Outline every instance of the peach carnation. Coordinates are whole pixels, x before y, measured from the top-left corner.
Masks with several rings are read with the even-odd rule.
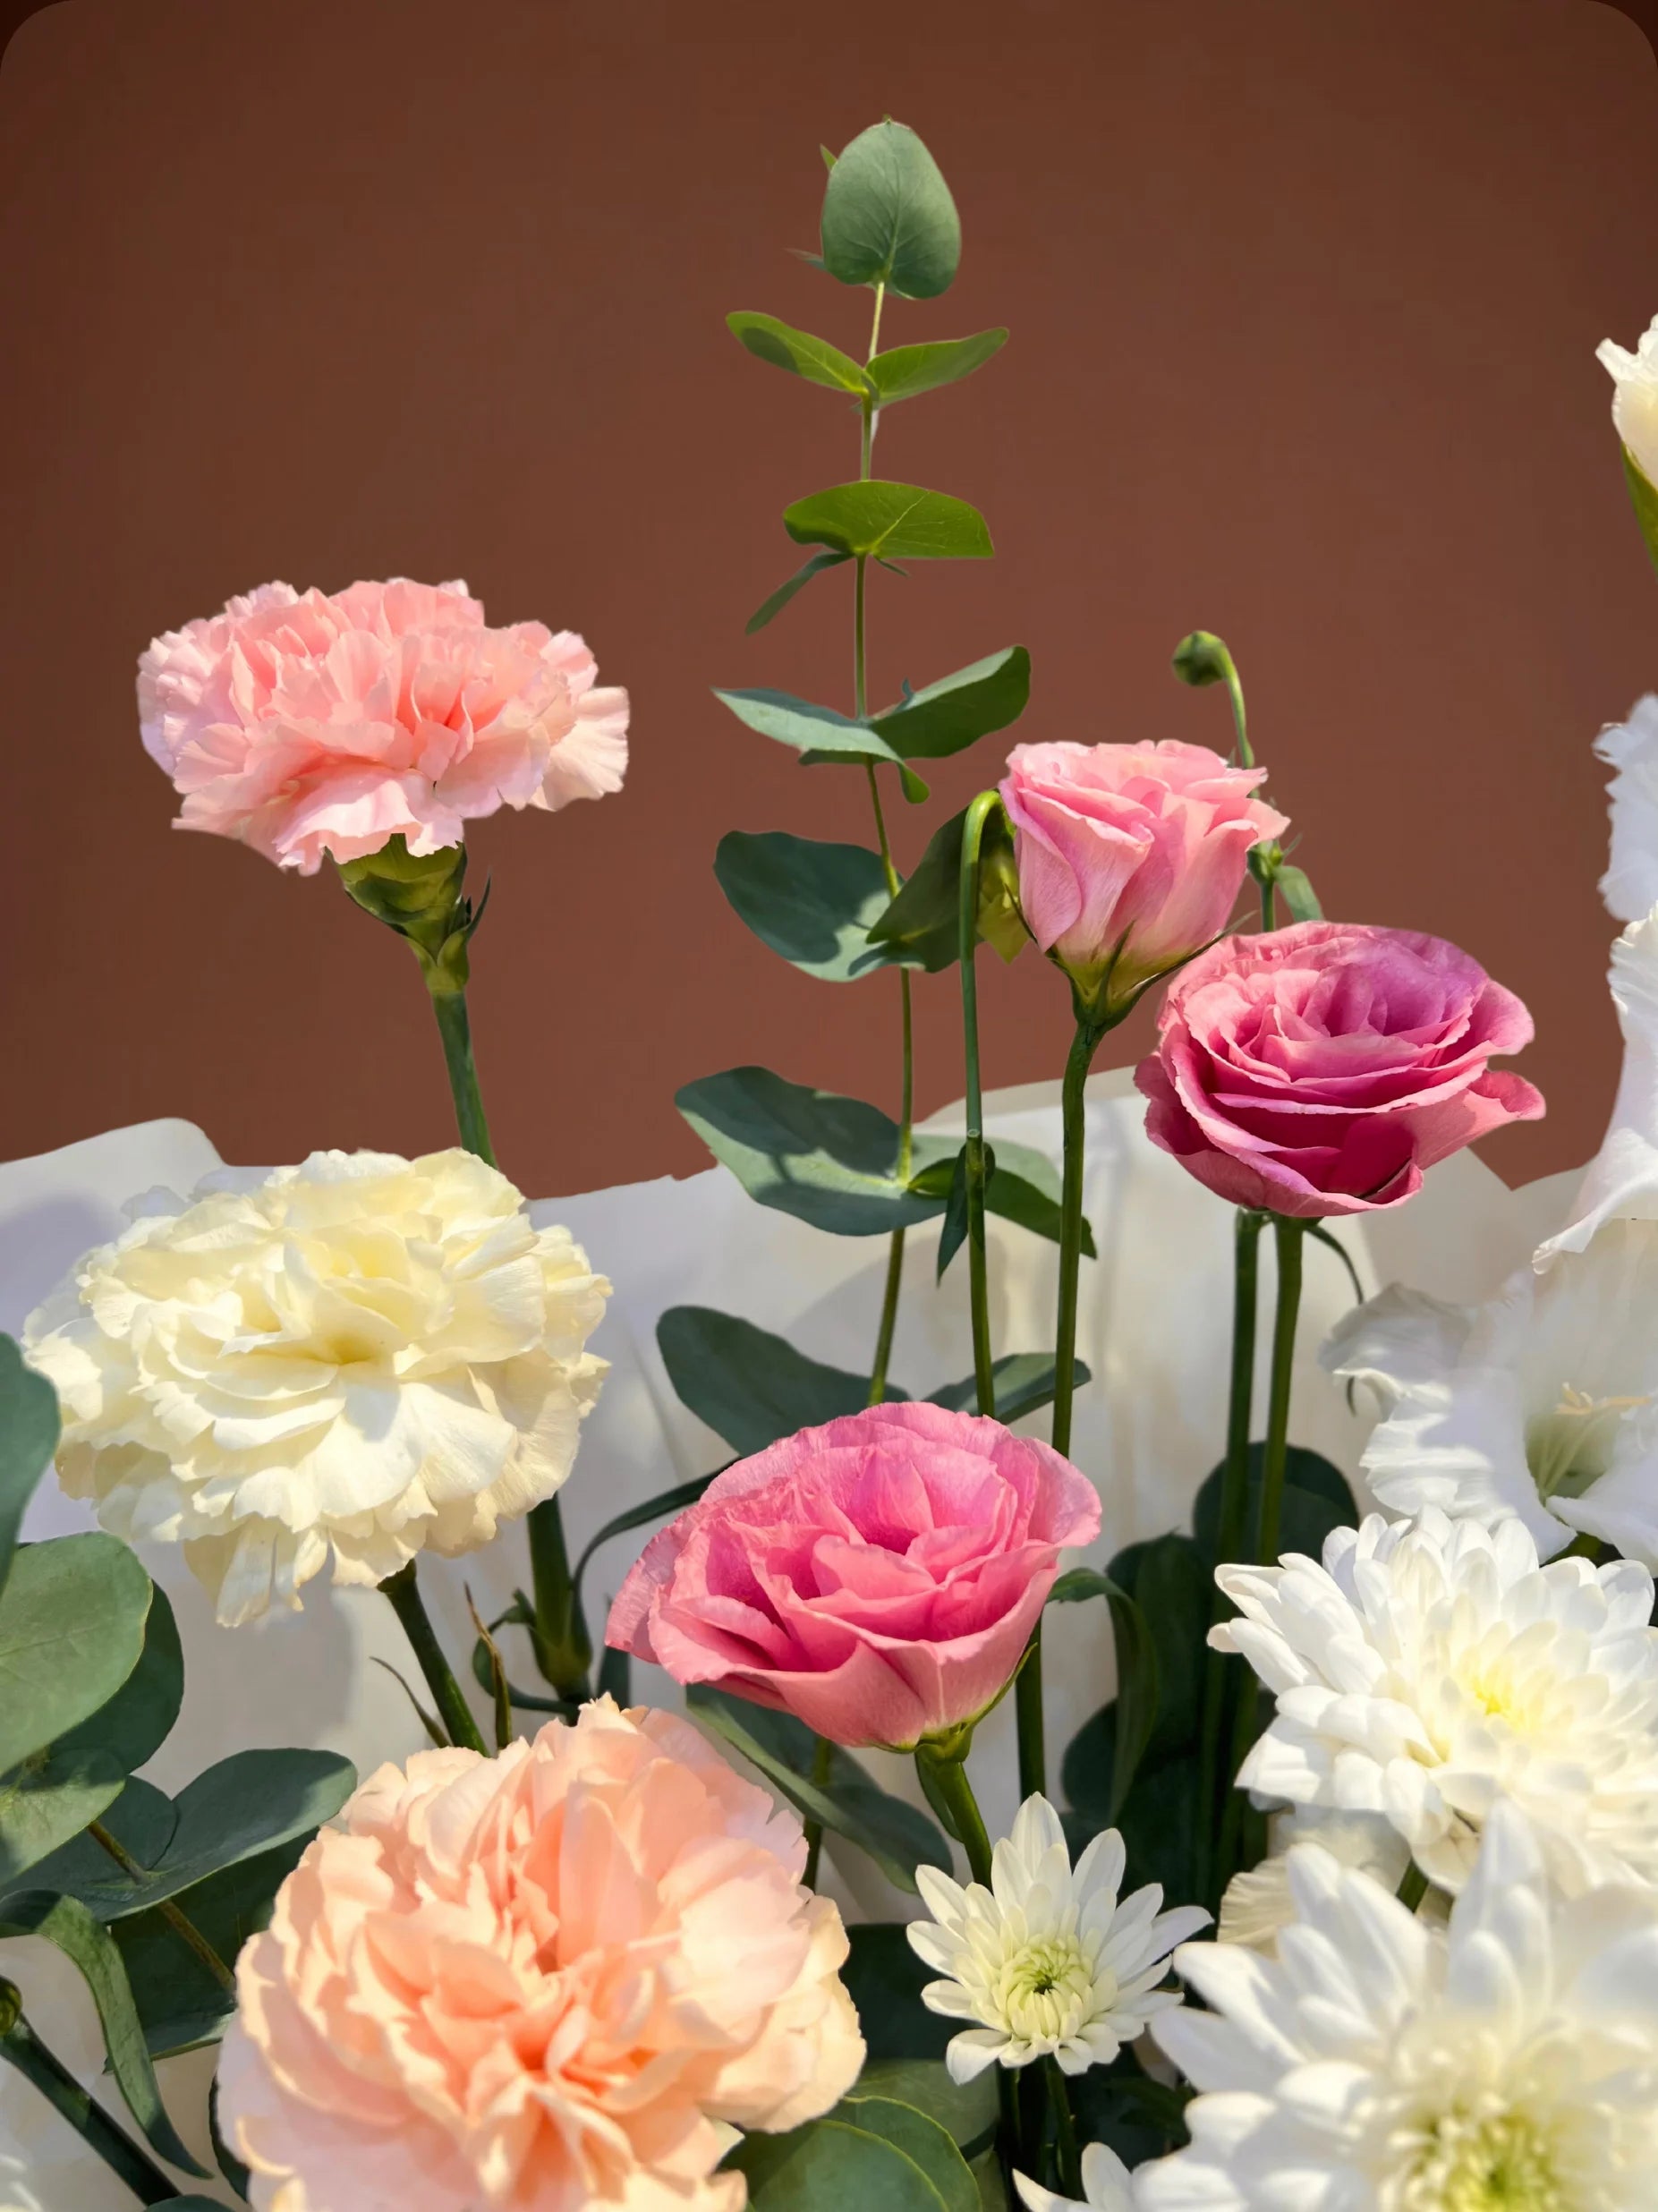
[[[183,797],[177,826],[238,838],[281,865],[313,875],[327,854],[342,862],[375,854],[399,833],[417,855],[461,842],[466,821],[506,805],[552,809],[620,789],[626,763],[627,693],[596,686],[597,663],[580,636],[531,622],[492,629],[461,581],[433,586],[399,578],[329,594],[274,582],[230,601],[221,613],[157,637],[139,661],[138,694],[143,744]]]
[[[806,1854],[798,1819],[734,1773],[683,1719],[603,1699],[489,1760],[460,1748],[421,1753],[365,1781],[343,1812],[344,1830],[320,1832],[279,1892],[269,1928],[249,1942],[238,1962],[239,2013],[219,2072],[222,2124],[251,2171],[255,2212],[566,2212],[614,2206],[628,2212],[739,2212],[744,2179],[715,2171],[735,2126],[785,2131],[829,2109],[856,2080],[864,2050],[838,1970],[848,1946],[837,1908],[800,1885]]]

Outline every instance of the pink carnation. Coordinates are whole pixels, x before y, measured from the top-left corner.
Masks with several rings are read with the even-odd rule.
[[[886,1403],[786,1438],[717,1476],[699,1502],[652,1540],[626,1578],[608,1621],[608,1643],[662,1664],[680,1682],[711,1682],[762,1705],[790,1712],[819,1733],[844,1744],[907,1748],[982,1714],[1010,1680],[1056,1576],[1061,1548],[1088,1544],[1100,1531],[1100,1501],[1088,1479],[1046,1444],[1016,1436],[997,1422],[923,1403]]]
[[[627,693],[596,686],[597,663],[580,636],[528,622],[494,630],[462,582],[432,586],[396,578],[328,594],[272,583],[154,641],[140,660],[138,692],[142,742],[183,797],[178,826],[239,838],[283,866],[315,874],[325,854],[343,862],[377,853],[398,833],[417,855],[460,842],[467,821],[506,805],[552,809],[620,789],[626,763]]]
[[[1238,1205],[1312,1219],[1390,1207],[1415,1194],[1425,1168],[1509,1122],[1542,1116],[1543,1099],[1527,1081],[1487,1064],[1529,1043],[1534,1025],[1523,1003],[1455,946],[1429,935],[1316,920],[1272,932],[1229,939],[1191,963],[1170,987],[1161,1011],[1159,1048],[1136,1068],[1135,1083],[1150,1102],[1146,1133],[1219,1195]]]
[[[800,1886],[806,1852],[798,1819],[727,1767],[688,1723],[659,1712],[618,1710],[608,1697],[489,1760],[461,1748],[425,1752],[371,1775],[344,1808],[343,1831],[322,1830],[280,1889],[269,1928],[249,1942],[237,1965],[239,2011],[219,2066],[222,2124],[252,2174],[251,2203],[267,2212],[739,2212],[743,2178],[714,2172],[735,2126],[785,2131],[829,2108],[856,2080],[864,2049],[838,1970],[848,1946],[835,1905]]]

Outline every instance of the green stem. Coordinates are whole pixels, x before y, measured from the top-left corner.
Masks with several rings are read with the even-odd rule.
[[[438,1714],[452,1743],[485,1755],[487,1746],[438,1642],[419,1591],[413,1560],[380,1583],[402,1625],[436,1703]]]
[[[1251,1555],[1257,1563],[1270,1566],[1277,1560],[1287,1460],[1296,1331],[1301,1289],[1305,1221],[1281,1216],[1273,1217],[1278,1277],[1268,1412],[1256,1527]],[[1246,1806],[1245,1794],[1236,1787],[1236,1777],[1254,1739],[1260,1698],[1259,1687],[1252,1677],[1241,1680],[1233,1728],[1229,1772],[1232,1785],[1227,1799],[1220,1839],[1218,1884],[1222,1891],[1235,1867]]]
[[[1051,1436],[1054,1450],[1068,1454],[1072,1425],[1084,1173],[1085,1085],[1092,1062],[1107,1026],[1089,1017],[1080,1017],[1062,1082],[1063,1172],[1054,1393]]]
[[[938,1757],[923,1741],[914,1754],[919,1767],[923,1763],[940,1799],[947,1805],[957,1835],[965,1851],[972,1879],[988,1887],[991,1879],[991,1846],[965,1768],[965,1757]]]
[[[442,1044],[460,1137],[464,1148],[492,1166],[496,1164],[478,1082],[464,990],[434,989],[429,974],[429,988]]]
[[[1225,680],[1234,719],[1238,761],[1246,770],[1254,766],[1254,758],[1247,735],[1244,693],[1236,666],[1229,651],[1224,657]]]
[[[144,2205],[166,2204],[179,2196],[179,2186],[113,2122],[99,2105],[34,2032],[21,2013],[20,1994],[10,1982],[0,1981],[0,2018],[10,2021],[0,2032],[0,2057],[25,2078]]]
[[[1271,932],[1276,928],[1275,900],[1276,883],[1274,878],[1270,878],[1260,885],[1262,922],[1261,926],[1263,932]]]
[[[1241,1208],[1235,1216],[1235,1286],[1227,1443],[1221,1489],[1218,1564],[1241,1560],[1247,1520],[1249,1452],[1258,1306],[1259,1244],[1265,1216],[1257,1212]],[[1220,1754],[1229,1673],[1227,1655],[1210,1648],[1205,1658],[1200,1740],[1200,1790],[1196,1846],[1198,1861],[1196,1893],[1214,1906],[1218,1901],[1211,1888],[1214,1830],[1222,1812]],[[1218,1588],[1212,1593],[1211,1621],[1220,1619],[1221,1603]]]
[[[964,1044],[965,1059],[965,1168],[970,1301],[977,1411],[992,1417],[996,1411],[992,1348],[988,1302],[988,1263],[985,1215],[986,1171],[976,989],[976,952],[982,847],[985,823],[1000,802],[995,789],[976,795],[967,810],[963,830],[958,918]]]
[[[1417,1911],[1429,1889],[1428,1878],[1413,1859],[1408,1862],[1395,1893],[1413,1914]]]
[[[558,1499],[554,1497],[532,1508],[527,1518],[534,1621],[531,1633],[531,1646],[540,1672],[562,1697],[581,1703],[591,1697],[589,1672],[592,1656],[591,1643],[570,1568]]]
[[[193,1953],[210,1975],[234,1997],[237,1993],[235,1976],[210,1942],[180,1908],[170,1900],[165,1900],[156,1909],[162,1919]],[[89,1822],[87,1833],[124,1872],[138,1881],[145,1878],[148,1871],[100,1821]]]
[[[1054,2056],[1049,2055],[1043,2057],[1042,2068],[1056,2131],[1059,2192],[1065,2197],[1079,2203],[1084,2199],[1079,2151],[1065,2075]]]
[[[803,1826],[807,1846],[807,1855],[803,1880],[805,1887],[813,1890],[817,1889],[823,1832],[821,1823],[809,1819]],[[826,1790],[831,1778],[832,1746],[828,1739],[819,1736],[815,1740],[811,1776],[814,1787],[820,1791]]]

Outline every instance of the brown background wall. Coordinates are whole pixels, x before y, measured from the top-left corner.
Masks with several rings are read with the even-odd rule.
[[[492,615],[580,627],[634,702],[634,767],[620,799],[480,825],[472,847],[497,882],[473,991],[480,1062],[504,1163],[533,1190],[557,1193],[701,1162],[670,1102],[677,1082],[745,1059],[892,1104],[897,1021],[890,983],[826,987],[782,968],[726,908],[709,864],[728,826],[865,838],[858,779],[795,763],[723,716],[710,684],[770,684],[847,705],[849,592],[832,576],[754,642],[742,619],[795,559],[776,517],[789,498],[855,472],[854,429],[835,401],[751,362],[722,329],[728,307],[763,307],[855,347],[868,304],[787,256],[814,240],[821,139],[837,145],[888,110],[922,130],[957,190],[967,240],[961,280],[945,302],[892,309],[889,344],[1010,323],[1007,353],[969,386],[896,411],[880,435],[885,470],[972,498],[991,522],[995,562],[880,579],[872,610],[873,688],[883,698],[1016,639],[1035,656],[1028,736],[1226,738],[1224,706],[1172,682],[1169,650],[1194,623],[1220,629],[1244,665],[1254,733],[1331,912],[1432,929],[1462,941],[1533,1005],[1550,1122],[1497,1140],[1491,1159],[1514,1180],[1585,1156],[1609,1104],[1617,1048],[1604,993],[1603,812],[1587,740],[1658,675],[1658,597],[1625,505],[1595,341],[1633,338],[1658,306],[1658,162],[1654,54],[1634,21],[1588,0],[907,0],[869,35],[774,0],[534,4],[529,0],[65,0],[23,24],[0,73],[7,448],[4,591],[5,1155],[164,1112],[199,1119],[230,1158],[274,1161],[326,1142],[414,1150],[447,1140],[446,1100],[412,962],[322,877],[304,883],[219,840],[170,836],[171,794],[137,744],[132,659],[149,637],[271,575],[334,587],[363,574],[466,575]],[[1067,1030],[1061,982],[1031,957],[985,981],[990,1081],[1057,1073]],[[920,1105],[959,1092],[949,978],[921,991]],[[999,765],[993,740],[940,773],[925,819],[895,804],[901,859]],[[1144,1048],[1144,1016],[1115,1041],[1125,1061]]]

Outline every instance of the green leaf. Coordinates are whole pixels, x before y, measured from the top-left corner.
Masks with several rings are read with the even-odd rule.
[[[789,506],[783,517],[787,534],[802,544],[820,544],[845,556],[902,559],[990,557],[993,550],[984,518],[974,507],[961,499],[910,484],[864,479],[817,492]]]
[[[1275,872],[1276,885],[1294,921],[1298,923],[1323,918],[1322,906],[1305,872],[1297,866],[1280,864]]]
[[[727,2165],[747,2176],[751,2212],[825,2212],[825,2208],[856,2208],[856,2212],[953,2212],[923,2169],[893,2142],[838,2119],[824,2118],[786,2134],[751,2133],[730,2155]]]
[[[59,1434],[57,1395],[51,1383],[25,1365],[19,1347],[10,1336],[0,1334],[0,1591],[4,1591],[25,1508],[55,1450]]]
[[[1061,1232],[1059,1174],[1047,1155],[1035,1148],[1006,1141],[995,1148],[995,1164],[986,1187],[986,1209],[1058,1243]],[[927,1161],[914,1174],[910,1187],[923,1195],[949,1198],[959,1154],[950,1150]],[[1091,1227],[1084,1219],[1081,1229],[1081,1250],[1087,1258],[1097,1256]]]
[[[1027,648],[1016,645],[991,654],[911,694],[893,707],[872,718],[872,726],[894,752],[908,758],[942,758],[959,753],[983,736],[1008,727],[1021,716],[1029,699],[1031,663]]]
[[[146,1867],[153,1866],[166,1850],[177,1823],[173,1802],[165,1793],[140,1777],[128,1777],[124,1787],[113,1800],[100,1822],[130,1855]],[[82,1832],[31,1868],[28,1886],[85,1899],[109,1881],[115,1865],[100,1843]]]
[[[746,833],[732,830],[719,841],[714,864],[716,878],[735,914],[756,936],[801,971],[821,980],[844,983],[910,956],[870,944],[869,928],[888,909],[891,896],[880,855],[859,846],[811,841],[783,832]]]
[[[1067,1747],[1061,1772],[1064,1791],[1076,1814],[1067,1821],[1075,1853],[1092,1834],[1114,1825],[1122,1834],[1127,1858],[1125,1892],[1152,1882],[1160,1883],[1170,1900],[1191,1900],[1195,1894],[1195,1841],[1199,1823],[1200,1791],[1197,1753],[1188,1748],[1169,1758],[1144,1757],[1136,1772],[1132,1788],[1114,1819],[1110,1812],[1110,1782],[1115,1765],[1116,1706],[1113,1702],[1090,1719]]]
[[[867,365],[867,379],[874,387],[880,405],[885,407],[960,380],[974,373],[998,352],[1009,336],[1007,328],[997,328],[961,339],[943,340],[900,347],[878,354]]]
[[[1198,1544],[1183,1534],[1175,1532],[1125,1548],[1110,1564],[1110,1578],[1132,1597],[1151,1630],[1155,1650],[1157,1689],[1156,1726],[1145,1748],[1148,1756],[1160,1759],[1198,1741],[1207,1632],[1215,1602],[1211,1566]]]
[[[806,765],[835,761],[885,761],[899,768],[906,796],[915,802],[927,798],[928,787],[869,725],[782,693],[768,690],[717,691],[713,693],[747,727],[760,734],[799,750]]]
[[[948,1869],[948,1848],[924,1814],[882,1790],[847,1750],[830,1746],[829,1781],[820,1783],[810,1779],[818,1741],[803,1723],[703,1682],[686,1687],[687,1707],[757,1768],[805,1819],[815,1820],[863,1849],[893,1884],[914,1893],[915,1866],[923,1863]]]
[[[821,259],[826,271],[846,285],[884,285],[906,298],[934,298],[948,288],[957,270],[961,249],[960,221],[942,173],[920,137],[909,127],[889,118],[860,133],[840,153],[825,189],[820,230]]]
[[[124,1965],[114,1940],[78,1899],[34,1890],[11,1895],[0,1908],[0,1936],[38,1936],[55,1945],[79,1970],[97,2006],[111,2072],[135,2121],[158,2155],[189,2174],[206,2177],[203,2170],[176,2134],[161,2100]]]
[[[847,1927],[850,1953],[841,1975],[857,2012],[871,2060],[937,2061],[940,2059],[958,2024],[929,2010],[922,2001],[921,1989],[937,1976],[911,1950],[903,1923],[863,1922]]]
[[[745,634],[754,634],[768,625],[813,577],[829,568],[844,563],[852,557],[843,552],[827,551],[813,555],[802,567],[768,597],[749,618],[745,625]]]
[[[934,974],[954,966],[959,956],[961,855],[965,808],[936,830],[913,874],[869,930],[871,942],[885,949],[890,957],[903,955]],[[987,818],[981,850],[981,890],[977,934],[1008,961],[1030,940],[1018,910],[1011,832],[1004,814],[998,809]]]
[[[738,311],[727,316],[727,326],[750,353],[817,385],[863,397],[872,396],[875,387],[872,378],[857,362],[823,339],[794,328],[769,314]]]
[[[1008,1425],[1052,1402],[1056,1370],[1050,1353],[1003,1355],[993,1362],[997,1418]],[[930,1394],[931,1401],[957,1411],[976,1411],[976,1381],[970,1375]],[[1085,1362],[1075,1362],[1075,1382],[1078,1389],[1093,1378]]]
[[[1156,1643],[1141,1604],[1109,1576],[1089,1569],[1077,1569],[1062,1575],[1051,1587],[1049,1603],[1075,1603],[1102,1595],[1110,1608],[1118,1681],[1111,1774],[1107,1808],[1108,1821],[1116,1821],[1155,1728],[1160,1703],[1160,1672]]]
[[[1191,2091],[1149,2079],[1143,2072],[1131,2048],[1124,2050],[1110,2066],[1091,2068],[1070,2084],[1078,2132],[1084,2139],[1106,2142],[1131,2168],[1183,2148],[1187,2139],[1183,2113]]]
[[[978,2189],[950,2130],[930,2111],[898,2099],[867,2092],[860,2086],[836,2107],[832,2117],[843,2119],[868,2133],[880,2136],[913,2160],[938,2192],[948,2212],[980,2212]]]
[[[20,1876],[64,1846],[105,1812],[121,1794],[126,1778],[123,1765],[102,1751],[72,1751],[55,1746],[31,1757],[0,1779],[0,1887],[11,1887]]]
[[[965,1141],[952,1165],[936,1259],[935,1281],[941,1281],[954,1256],[966,1239],[969,1226],[968,1148]],[[983,1146],[986,1178],[994,1171],[994,1149],[988,1144]]]
[[[592,1557],[602,1545],[616,1536],[657,1520],[671,1518],[699,1500],[713,1477],[712,1473],[694,1477],[629,1509],[605,1523],[589,1542],[578,1560],[573,1577],[573,1612],[580,1612],[582,1579]],[[659,1344],[662,1323],[667,1319],[666,1313],[658,1324]],[[673,1311],[693,1311],[697,1309],[669,1309]]]
[[[935,1217],[943,1211],[944,1195],[931,1198],[897,1178],[898,1127],[875,1106],[793,1084],[760,1067],[744,1067],[692,1082],[676,1093],[676,1103],[684,1119],[757,1202],[793,1215],[833,1234],[873,1236]],[[953,1143],[942,1150],[947,1160],[954,1152]]]
[[[781,1338],[740,1318],[704,1307],[684,1306],[667,1308],[657,1323],[657,1340],[670,1382],[683,1404],[730,1444],[739,1457],[747,1457],[785,1436],[862,1409],[868,1403],[869,1378],[812,1360]],[[906,1393],[889,1388],[889,1396],[902,1399]]]
[[[634,1702],[632,1694],[632,1659],[627,1651],[607,1646],[600,1654],[597,1680],[597,1695],[601,1697],[608,1695],[625,1709]]]
[[[1637,523],[1654,566],[1658,569],[1658,492],[1647,479],[1632,453],[1626,446],[1623,449],[1624,471]]]
[[[151,2055],[163,2058],[217,2039],[234,2008],[235,2000],[157,1910],[152,1909],[110,1924],[127,1971]],[[188,1894],[189,1918],[223,1961],[234,1961],[247,1940],[268,1924],[276,1892],[301,1857],[307,1839],[299,1836],[272,1850],[240,1862],[197,1884]]]
[[[945,2065],[937,2060],[870,2059],[845,2103],[870,2097],[887,2097],[931,2114],[942,2123],[968,2157],[995,2131],[999,2112],[994,2069],[965,2084],[954,2083]]]
[[[1349,1485],[1339,1468],[1316,1452],[1290,1445],[1287,1456],[1285,1487],[1280,1508],[1280,1550],[1320,1558],[1326,1537],[1338,1527],[1357,1527],[1360,1516]],[[1193,1508],[1195,1544],[1208,1570],[1223,1563],[1219,1555],[1224,1462],[1211,1471],[1197,1493]],[[1258,1514],[1264,1445],[1258,1442],[1251,1445],[1244,1553],[1246,1559]]]
[[[128,1774],[147,1763],[162,1746],[178,1716],[183,1692],[183,1659],[174,1616],[166,1593],[154,1584],[144,1625],[142,1650],[135,1668],[111,1700],[57,1742],[57,1751],[97,1750],[114,1758]]]
[[[106,1705],[134,1669],[141,1651],[152,1585],[133,1553],[114,1536],[89,1532],[18,1547],[0,1603],[0,1771],[10,1770],[32,1753],[64,1735]]]

